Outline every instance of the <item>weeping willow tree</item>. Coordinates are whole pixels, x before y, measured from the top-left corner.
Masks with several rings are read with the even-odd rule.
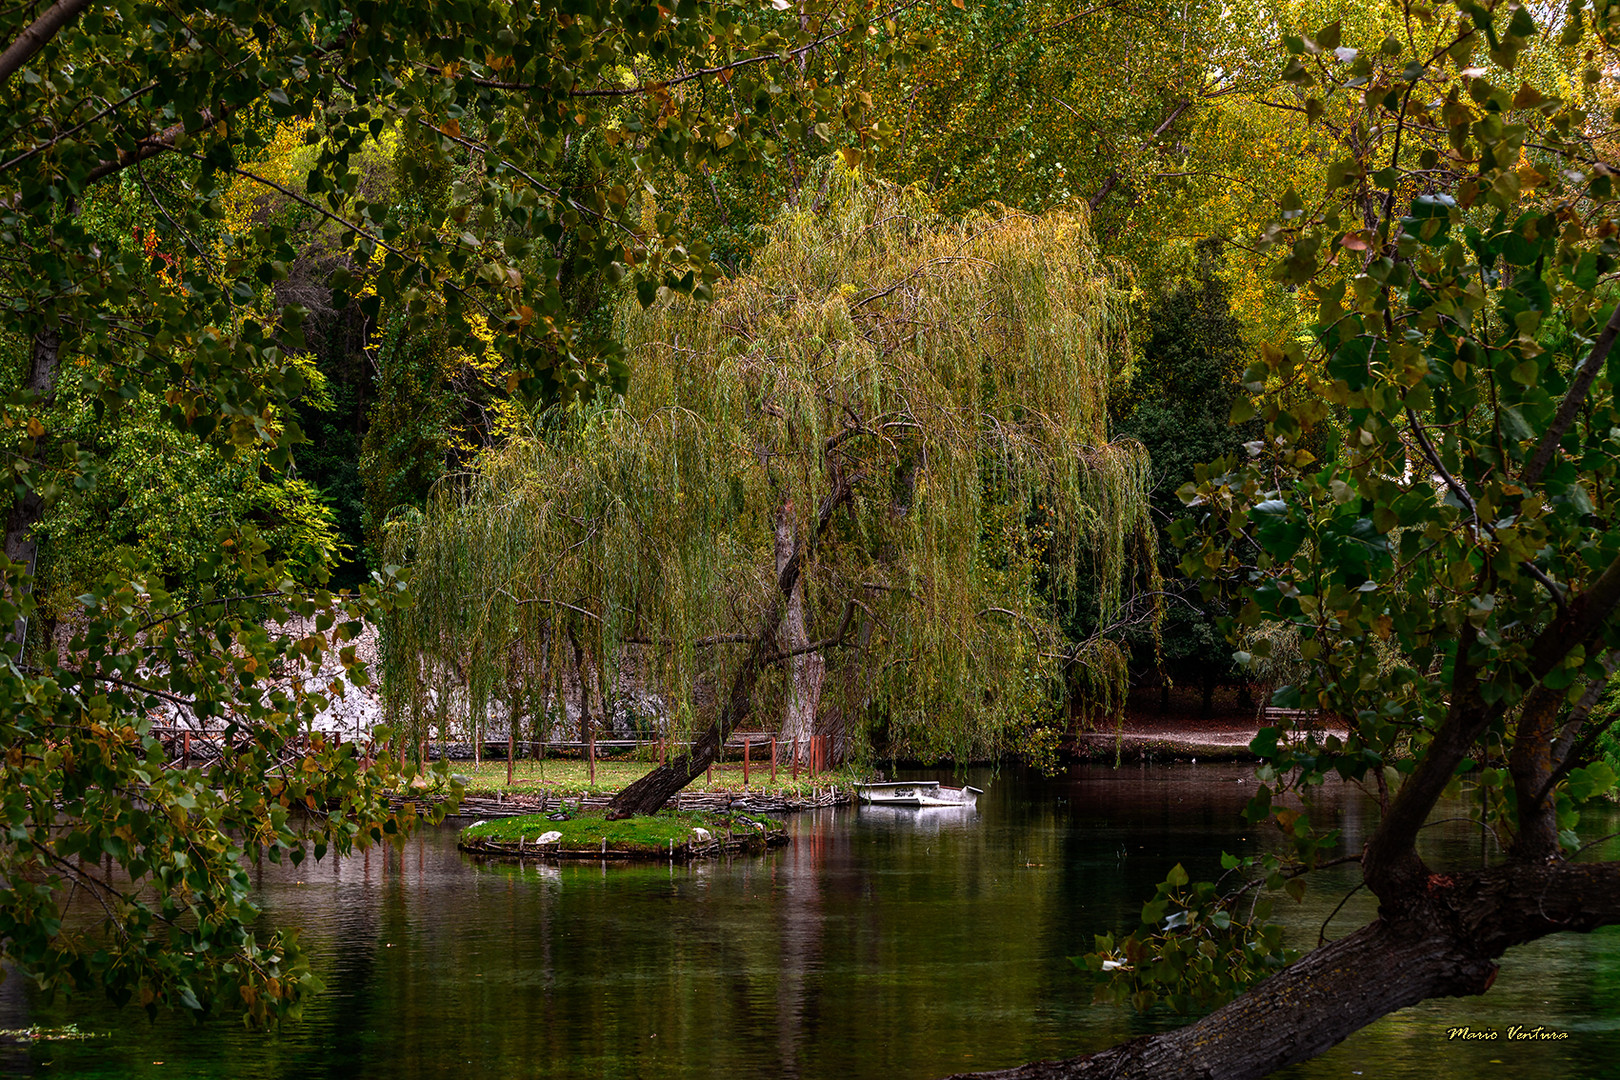
[[[471,475],[443,482],[425,513],[391,530],[394,557],[414,566],[414,603],[386,629],[387,704],[417,730],[459,708],[475,727],[493,708],[539,727],[573,699],[586,726],[626,687],[667,702],[671,734],[694,745],[620,794],[617,810],[647,813],[704,770],[737,723],[762,716],[796,749],[813,734],[832,734],[843,753],[863,753],[877,734],[891,753],[965,757],[1038,745],[1067,686],[1116,697],[1125,677],[1123,654],[1106,636],[1066,643],[1059,627],[1081,569],[1097,587],[1098,625],[1110,626],[1155,563],[1146,511],[1147,459],[1139,443],[1108,441],[1105,394],[1123,349],[1123,294],[1077,211],[1031,216],[998,209],[957,222],[940,221],[918,193],[864,181],[839,167],[830,178],[826,208],[785,212],[746,277],[720,284],[711,304],[665,295],[647,311],[627,307],[619,330],[634,359],[629,393],[550,416],[531,434],[488,453]]]

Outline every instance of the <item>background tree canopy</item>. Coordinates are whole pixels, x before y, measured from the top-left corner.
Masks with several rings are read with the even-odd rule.
[[[659,287],[704,294],[716,274],[705,241],[656,205],[659,166],[759,168],[782,147],[883,137],[857,93],[863,65],[896,59],[918,42],[890,13],[857,5],[531,5],[161,4],[62,0],[0,12],[0,292],[10,316],[0,334],[7,375],[0,414],[14,499],[7,519],[1,624],[10,628],[1,678],[0,935],[8,967],[49,990],[102,988],[118,1002],[243,1011],[255,1021],[293,1012],[312,980],[294,936],[257,929],[242,859],[248,846],[293,860],[398,834],[415,812],[391,810],[385,794],[404,780],[388,762],[303,732],[345,680],[308,688],[299,676],[330,660],[364,683],[350,640],[398,591],[388,571],[355,595],[325,591],[334,545],[332,520],[290,470],[306,421],[335,379],[333,339],[369,351],[378,335],[402,356],[379,373],[396,417],[411,418],[412,378],[463,378],[461,398],[415,435],[393,424],[366,451],[395,472],[436,468],[503,395],[560,400],[624,381],[614,343],[589,318],[589,281],[621,282],[649,303]],[[152,723],[176,716],[214,724],[228,749],[205,768],[169,769]],[[164,506],[166,533],[129,517],[147,498]],[[75,893],[95,898],[91,926],[62,916]],[[373,518],[413,492],[383,485],[371,498]],[[848,37],[862,49],[822,66],[827,45]],[[34,572],[54,575],[46,609]]]
[[[1276,271],[1316,312],[1310,340],[1266,348],[1244,377],[1267,428],[1237,468],[1201,468],[1182,493],[1202,519],[1183,526],[1184,567],[1239,602],[1236,626],[1286,628],[1295,644],[1294,680],[1272,696],[1276,705],[1342,718],[1344,736],[1296,723],[1262,729],[1252,746],[1266,761],[1248,819],[1276,825],[1286,853],[1225,862],[1242,884],[1194,882],[1176,866],[1129,936],[1102,935],[1086,962],[1106,995],[1186,1010],[1240,997],[1185,1029],[1020,1075],[1259,1075],[1322,1051],[1382,1014],[1429,997],[1485,993],[1507,948],[1547,935],[1620,922],[1620,864],[1578,860],[1580,807],[1617,781],[1595,744],[1614,716],[1597,712],[1620,648],[1620,536],[1612,519],[1618,466],[1615,341],[1620,315],[1606,282],[1616,256],[1611,177],[1595,156],[1582,107],[1510,76],[1541,31],[1529,9],[1466,6],[1453,15],[1408,8],[1415,21],[1371,58],[1342,43],[1340,24],[1290,40],[1285,80],[1304,89],[1307,116],[1350,107],[1373,143],[1336,167],[1308,210],[1299,194],[1268,236],[1282,252]],[[1377,919],[1289,964],[1254,890],[1299,894],[1340,840],[1313,827],[1304,795],[1331,777],[1365,784],[1379,801],[1380,821],[1363,849],[1335,859],[1356,863],[1380,904]],[[1443,794],[1461,788],[1501,847],[1483,866],[1429,865],[1415,846]],[[1562,29],[1566,46],[1580,42],[1585,22],[1608,34],[1610,8],[1573,11]],[[1257,409],[1240,399],[1233,418],[1246,421]]]
[[[417,771],[305,733],[333,696],[368,678],[351,645],[365,619],[388,620],[388,696],[405,738],[460,708],[475,730],[490,708],[545,724],[549,699],[655,686],[696,745],[621,794],[616,810],[647,811],[697,775],[734,725],[762,713],[794,742],[827,729],[858,751],[1046,753],[1065,697],[1119,698],[1127,623],[1147,624],[1153,656],[1207,675],[1233,660],[1285,673],[1273,703],[1339,719],[1343,736],[1266,728],[1253,821],[1274,823],[1285,853],[1231,864],[1237,891],[1171,871],[1131,932],[1103,935],[1086,963],[1105,996],[1189,1010],[1228,1003],[1188,1028],[1019,1075],[1256,1075],[1318,1051],[1390,1008],[1434,994],[1482,993],[1506,947],[1617,920],[1615,866],[1574,860],[1581,804],[1616,782],[1602,758],[1620,630],[1616,416],[1611,5],[1270,3],[1096,6],[831,2],[620,4],[97,3],[60,0],[0,12],[0,430],[12,484],[0,624],[10,628],[0,678],[0,937],[8,966],[48,989],[103,988],[118,1001],[285,1016],[313,983],[294,937],[258,930],[242,861],[250,846],[291,860],[396,836],[414,817],[386,799]],[[1255,891],[1297,892],[1324,858],[1354,860],[1384,907],[1379,920],[1289,966]],[[1485,868],[1427,866],[1413,843],[1443,792],[1470,793],[1504,854]],[[1337,854],[1299,798],[1330,775],[1367,786],[1382,814],[1366,850]],[[1151,511],[1184,546],[1178,573],[1202,581],[1201,611],[1165,636],[1130,596],[1162,592]],[[169,768],[153,724],[177,717],[213,722],[227,751],[199,768]],[[62,917],[74,894],[96,898],[91,924]],[[305,684],[323,661],[347,677]]]
[[[1083,215],[978,214],[959,224],[939,218],[917,193],[866,182],[836,165],[821,212],[786,210],[745,275],[720,285],[709,305],[670,297],[643,314],[631,303],[621,325],[635,375],[625,397],[576,405],[481,460],[470,480],[447,485],[420,522],[392,533],[398,560],[412,559],[414,603],[391,623],[388,683],[417,726],[427,722],[426,689],[443,702],[462,681],[474,687],[466,706],[476,724],[491,694],[537,718],[586,643],[580,686],[655,688],[689,731],[720,721],[720,736],[765,702],[796,744],[817,730],[835,731],[863,756],[876,738],[883,753],[966,758],[1014,749],[1048,752],[1056,733],[1044,720],[1075,665],[1102,698],[1123,693],[1123,656],[1105,631],[1073,645],[1060,632],[1082,558],[1098,582],[1092,624],[1108,628],[1135,582],[1128,554],[1153,577],[1153,533],[1145,515],[1146,460],[1138,443],[1108,439],[1107,386],[1124,356],[1124,304],[1112,271],[1093,254]],[[759,681],[732,707],[741,678]],[[762,679],[765,661],[783,674]]]

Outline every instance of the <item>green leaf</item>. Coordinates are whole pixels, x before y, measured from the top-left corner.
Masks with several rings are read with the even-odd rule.
[[[1516,382],[1527,387],[1535,386],[1539,380],[1540,372],[1540,365],[1534,360],[1524,360],[1514,366],[1510,373],[1510,377]]]

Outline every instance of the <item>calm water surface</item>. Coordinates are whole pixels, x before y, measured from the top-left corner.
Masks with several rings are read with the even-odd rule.
[[[1175,1022],[1090,1003],[1090,986],[1066,958],[1091,948],[1094,933],[1133,927],[1142,902],[1177,859],[1197,876],[1217,874],[1220,851],[1254,852],[1262,842],[1237,817],[1254,784],[1245,765],[1107,769],[1083,766],[1050,780],[1008,770],[969,778],[988,790],[976,812],[849,808],[791,817],[794,845],[764,857],[688,867],[476,863],[455,850],[453,826],[425,832],[400,849],[295,869],[264,864],[259,879],[268,920],[301,928],[328,988],[299,1022],[271,1035],[248,1033],[230,1019],[205,1025],[92,1003],[45,1005],[14,977],[0,984],[0,1028],[71,1023],[111,1036],[86,1042],[0,1047],[0,1076],[279,1079],[330,1077],[757,1078],[916,1080],[1092,1050]],[[1620,934],[1555,937],[1508,954],[1497,987],[1483,998],[1430,1002],[1385,1019],[1323,1057],[1280,1074],[1291,1077],[1620,1078]],[[1326,790],[1313,809],[1359,849],[1373,817],[1358,791]],[[1569,1032],[1558,1044],[1462,1044],[1445,1039],[1449,1026],[1504,1027],[1518,1022]],[[1351,878],[1347,873],[1286,910],[1297,944],[1310,944]],[[1478,864],[1480,835],[1460,823],[1431,828],[1431,859]],[[1329,936],[1345,933],[1370,917],[1371,902],[1356,896],[1333,922]],[[1612,813],[1594,832],[1620,829]]]

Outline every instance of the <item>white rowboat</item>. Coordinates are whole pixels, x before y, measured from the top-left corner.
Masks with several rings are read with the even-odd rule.
[[[910,781],[861,784],[856,785],[857,794],[862,802],[874,805],[923,807],[961,806],[973,806],[982,790],[969,786],[959,788],[940,785],[939,781]]]

